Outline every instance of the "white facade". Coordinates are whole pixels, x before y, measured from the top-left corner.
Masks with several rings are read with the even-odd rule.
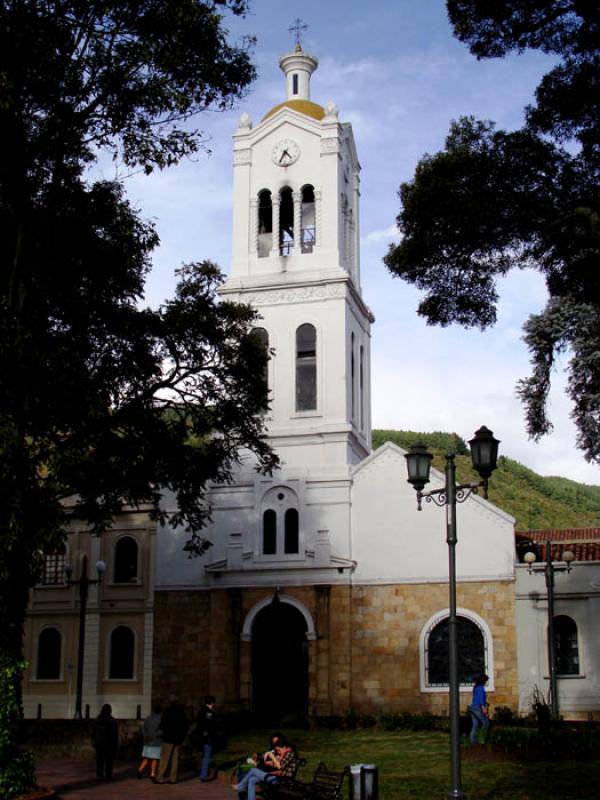
[[[600,562],[575,562],[571,573],[556,572],[554,616],[567,616],[575,623],[578,664],[578,671],[571,674],[559,674],[557,679],[560,714],[583,719],[592,714],[596,716],[600,707],[600,636],[598,624],[600,617]],[[521,712],[529,712],[531,705],[532,695],[537,686],[547,698],[549,687],[548,646],[547,638],[548,622],[548,607],[543,564],[530,574],[526,565],[519,565],[516,572],[518,649],[519,667],[519,704]]]
[[[429,507],[417,513],[414,489],[407,483],[403,452],[390,443],[371,455],[370,371],[370,325],[374,318],[361,297],[359,250],[359,166],[350,124],[339,122],[336,106],[330,102],[326,110],[309,100],[310,76],[318,64],[313,57],[297,51],[279,61],[286,76],[287,100],[267,114],[255,128],[244,113],[234,137],[233,259],[230,277],[221,292],[225,298],[250,303],[257,309],[274,353],[269,365],[270,410],[265,423],[283,466],[272,478],[257,476],[251,465],[239,471],[233,484],[214,488],[210,495],[213,520],[205,535],[214,544],[204,557],[190,561],[180,554],[186,533],[165,531],[159,537],[157,589],[246,586],[446,582],[448,571],[443,515]],[[514,580],[513,519],[481,498],[473,496],[460,509],[458,560],[460,581]],[[312,410],[297,409],[297,330],[307,323],[316,329],[316,404]],[[285,513],[289,508],[298,511],[298,546],[295,552],[285,552]],[[315,206],[307,212],[314,229],[308,248],[303,233],[302,190],[310,186]],[[276,547],[265,548],[265,512],[274,512]],[[291,189],[294,213],[291,225],[288,210],[280,214],[285,189]],[[264,193],[270,192],[272,217],[264,216]],[[295,71],[302,74],[294,84]]]

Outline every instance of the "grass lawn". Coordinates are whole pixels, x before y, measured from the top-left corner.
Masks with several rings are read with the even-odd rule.
[[[285,732],[289,739],[295,743],[301,756],[308,762],[299,775],[300,779],[308,781],[318,761],[323,760],[331,767],[341,767],[347,764],[374,763],[379,766],[380,800],[445,800],[450,787],[449,736],[442,732],[387,732],[371,730],[343,731],[318,731],[294,730]],[[483,747],[472,750],[465,745],[462,760],[462,783],[468,800],[593,800],[600,797],[600,765],[599,761],[519,762],[510,760]],[[229,740],[227,750],[216,755],[217,764],[236,759],[267,747],[270,732],[257,730],[238,735]]]

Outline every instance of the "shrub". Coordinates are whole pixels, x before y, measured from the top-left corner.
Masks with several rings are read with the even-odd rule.
[[[317,726],[324,729],[329,730],[341,730],[344,726],[344,720],[342,717],[333,715],[328,715],[326,716],[320,716],[316,718]]]
[[[581,725],[565,723],[555,723],[552,727],[542,731],[535,728],[511,727],[493,727],[490,732],[490,742],[496,746],[501,747],[504,751],[520,758],[545,760],[576,759],[585,759],[595,757],[600,746],[600,729],[596,726]]]
[[[0,663],[0,800],[6,800],[31,790],[35,784],[34,773],[34,762],[32,754],[18,747],[19,723],[22,715],[16,699],[15,685],[20,681],[25,664],[21,662],[15,662],[3,657]]]
[[[532,694],[531,706],[532,712],[536,721],[538,730],[541,734],[549,731],[552,720],[551,706],[550,706],[542,692],[536,685]]]
[[[412,730],[416,731],[433,730],[438,726],[438,720],[436,716],[428,712],[424,712],[419,714],[412,714],[408,712],[402,712],[398,714],[386,713],[380,715],[378,723],[380,728],[387,731],[402,730]]]
[[[494,709],[493,720],[494,722],[500,725],[513,725],[518,722],[518,718],[510,707],[506,706],[498,706]]]
[[[436,728],[437,720],[435,716],[429,712],[424,712],[413,716],[412,730],[416,731],[434,730]]]
[[[352,709],[344,719],[344,729],[351,730],[369,728],[376,726],[376,718],[370,715],[361,715]]]

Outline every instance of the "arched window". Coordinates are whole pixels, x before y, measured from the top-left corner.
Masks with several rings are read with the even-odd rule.
[[[571,617],[564,615],[554,616],[554,631],[557,675],[576,675],[580,674],[577,626],[575,622]]]
[[[301,213],[301,247],[302,253],[312,253],[316,242],[315,219],[315,204],[314,187],[310,185],[306,185],[302,190]]]
[[[268,190],[262,190],[258,195],[258,257],[269,257],[273,243],[273,238],[272,234],[273,228],[273,218],[271,192]]]
[[[36,677],[39,680],[59,680],[61,676],[62,648],[62,636],[59,630],[53,627],[46,627],[40,633],[38,639]]]
[[[470,685],[476,675],[487,672],[486,657],[486,645],[484,633],[474,621],[463,616],[458,616],[457,621],[458,657],[458,670],[459,684]],[[425,641],[425,682],[427,687],[443,687],[449,684],[449,664],[448,660],[449,644],[448,630],[449,626],[448,618],[446,617],[434,623],[427,633]]]
[[[365,392],[364,394],[365,381],[364,370],[365,372],[364,357],[364,348],[361,344],[360,351],[359,374],[359,388],[360,398],[359,402],[360,408],[360,430],[364,432],[365,422]]]
[[[355,363],[355,336],[353,332],[351,334],[351,351],[350,355],[351,361],[351,419],[354,423],[356,412],[355,406],[356,404],[356,386]]]
[[[287,554],[295,554],[299,552],[299,518],[297,509],[293,508],[288,508],[285,513],[285,525],[284,548],[284,552]]]
[[[138,546],[137,542],[133,537],[127,536],[123,536],[116,542],[114,552],[114,583],[133,583],[137,581],[138,573]]]
[[[293,95],[297,95],[299,90],[298,87],[298,75],[299,74],[295,73],[292,76],[292,91]]]
[[[280,226],[279,235],[280,255],[284,256],[288,256],[293,253],[294,243],[294,209],[293,194],[291,188],[285,187],[280,192]]]
[[[262,550],[264,555],[272,555],[276,553],[277,547],[277,517],[276,512],[272,509],[267,509],[263,515],[263,545]]]
[[[115,628],[112,632],[110,638],[109,671],[109,678],[122,680],[133,679],[134,674],[135,637],[132,630],[126,626],[122,625]]]
[[[259,537],[259,550],[262,556],[273,556],[278,560],[284,556],[290,556],[299,555],[301,542],[298,505],[298,496],[294,490],[286,486],[275,486],[268,490],[263,497],[261,505],[262,513],[262,527]]]
[[[316,410],[317,406],[317,373],[316,350],[316,328],[310,324],[303,324],[296,330],[296,411]]]
[[[266,411],[268,404],[269,385],[268,374],[269,348],[269,338],[267,330],[261,327],[257,327],[252,330],[251,334],[255,339],[264,354],[264,363],[262,369],[262,377],[264,385],[264,407]]]

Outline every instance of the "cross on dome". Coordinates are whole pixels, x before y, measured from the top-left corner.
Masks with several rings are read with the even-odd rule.
[[[308,29],[308,25],[301,20],[300,18],[296,18],[293,25],[288,28],[289,32],[295,35],[296,50],[302,51],[301,42],[301,37],[302,33]]]

